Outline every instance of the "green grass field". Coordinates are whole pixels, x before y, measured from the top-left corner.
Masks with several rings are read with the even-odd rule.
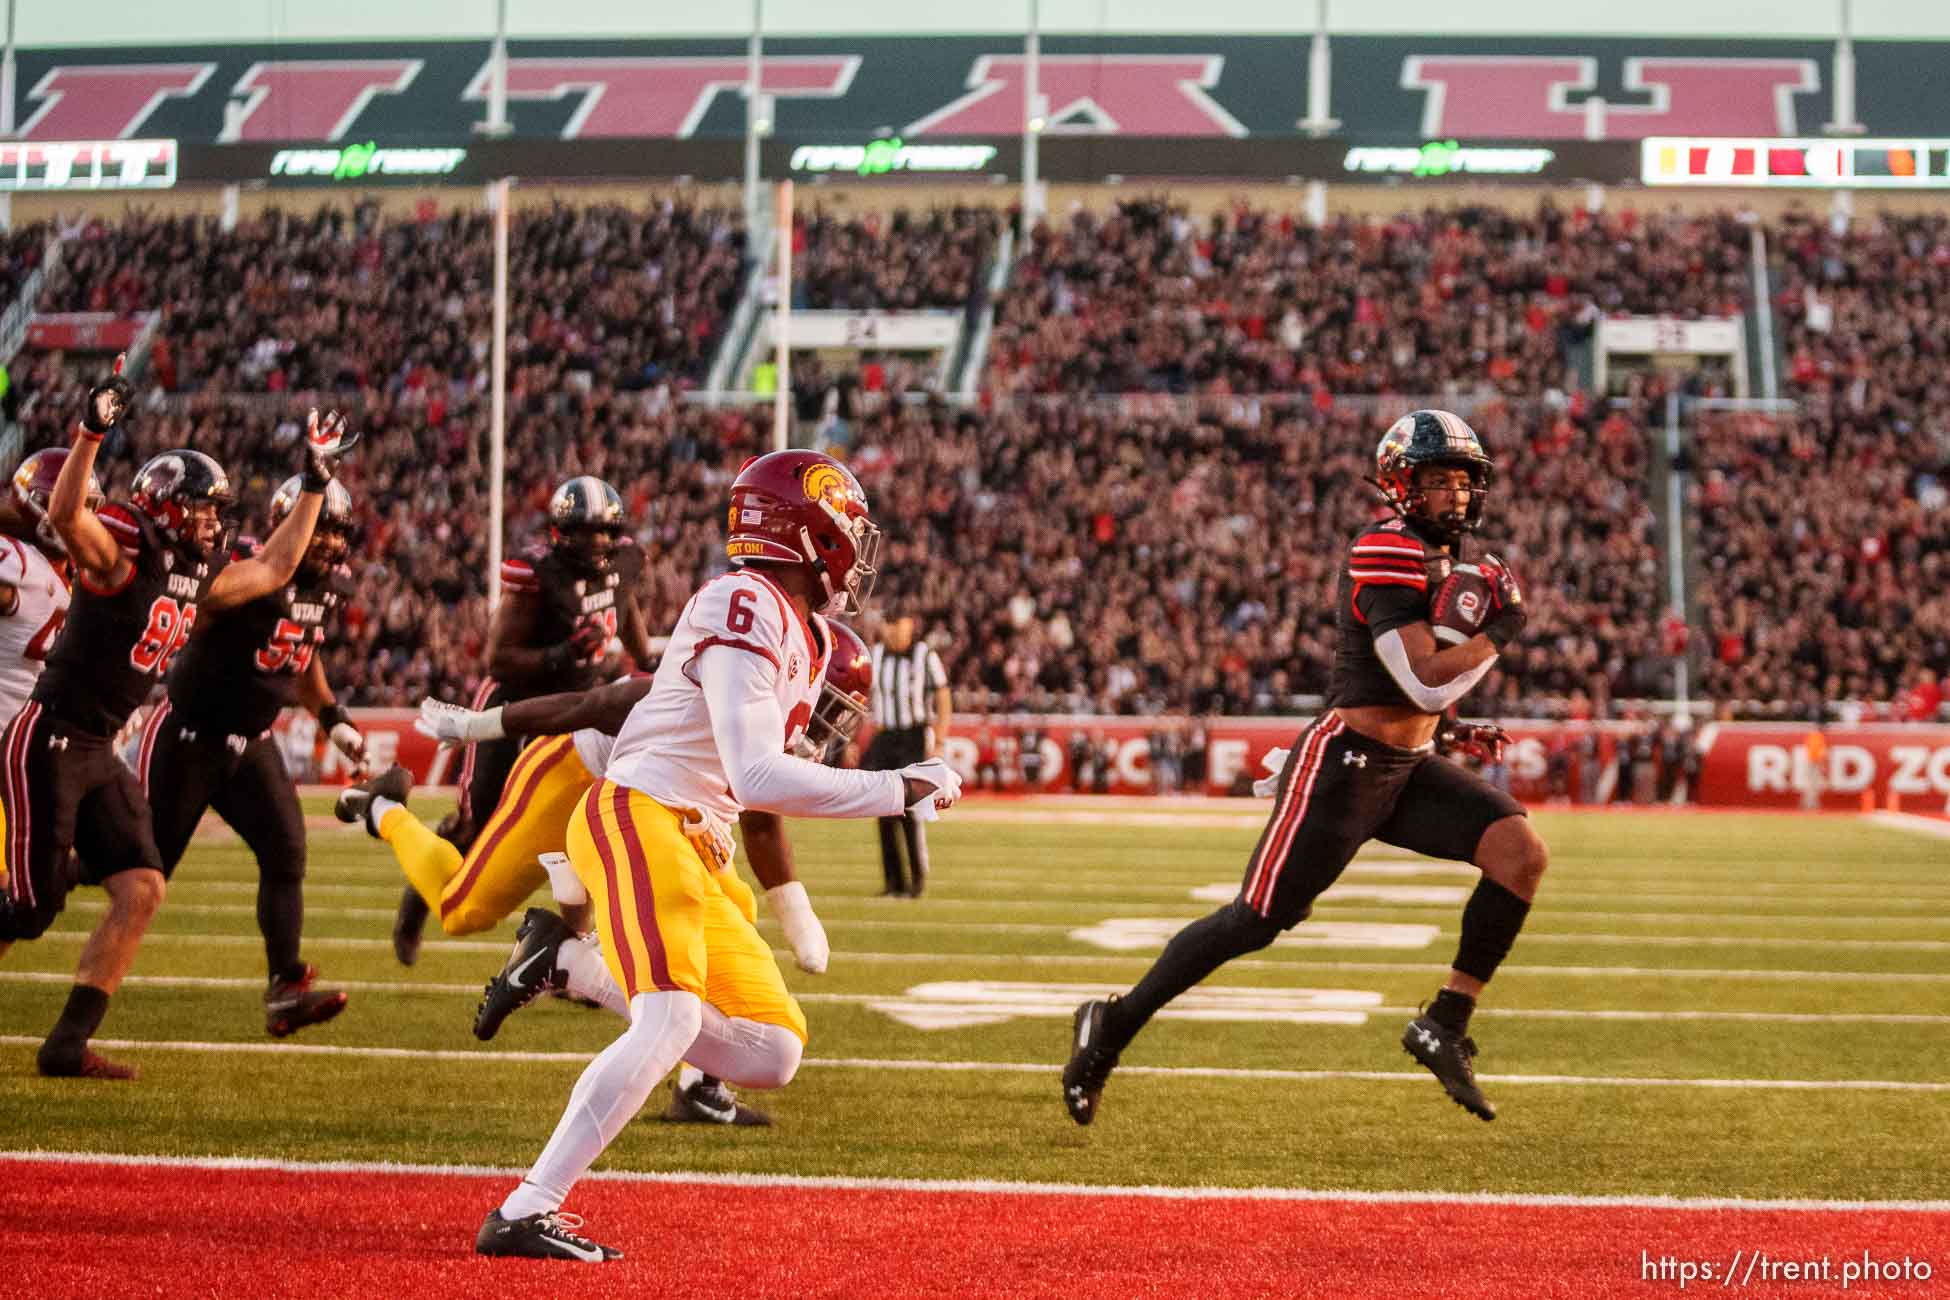
[[[829,975],[801,975],[770,920],[762,922],[813,1025],[806,1063],[789,1089],[750,1099],[775,1113],[777,1128],[733,1131],[637,1122],[606,1156],[608,1168],[1141,1184],[1859,1199],[1941,1199],[1950,1127],[1950,843],[1859,819],[1664,813],[1537,814],[1555,858],[1529,926],[1473,1027],[1498,1121],[1485,1125],[1456,1109],[1398,1047],[1403,1021],[1441,982],[1470,878],[1374,845],[1316,910],[1315,922],[1439,927],[1420,947],[1280,945],[1222,970],[1204,991],[1334,989],[1371,1004],[1357,1025],[1161,1018],[1132,1046],[1089,1131],[1066,1118],[1055,1081],[1081,987],[1123,988],[1143,971],[1170,927],[1210,909],[1192,890],[1237,882],[1261,814],[1202,805],[1184,817],[1112,803],[1079,822],[1073,810],[976,802],[933,828],[934,881],[925,900],[882,900],[871,826],[796,824],[801,870],[835,947]],[[132,1087],[48,1081],[34,1075],[31,1049],[59,1013],[82,934],[99,917],[100,893],[80,891],[53,933],[0,962],[0,1148],[524,1166],[541,1147],[585,1058],[613,1037],[613,1019],[554,1001],[521,1013],[487,1046],[468,1032],[479,986],[501,964],[514,925],[462,942],[431,935],[417,968],[397,967],[386,938],[401,879],[382,845],[336,826],[313,831],[306,955],[354,993],[340,1020],[276,1046],[263,1034],[252,862],[236,840],[216,835],[192,848],[132,978],[114,1002],[103,1038],[200,1046],[110,1048],[145,1071]],[[1113,951],[1072,935],[1115,919],[1147,946]],[[909,1018],[986,1020],[920,1029],[889,1012]]]

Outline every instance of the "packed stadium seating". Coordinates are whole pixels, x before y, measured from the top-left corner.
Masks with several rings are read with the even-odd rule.
[[[1566,356],[1598,312],[1714,314],[1745,308],[1749,227],[1739,219],[1462,210],[1308,228],[1276,213],[1232,211],[1203,222],[1149,199],[1039,227],[1000,299],[981,406],[857,402],[842,437],[891,535],[881,604],[921,614],[970,711],[1292,712],[1325,689],[1339,548],[1376,502],[1361,480],[1385,424],[1422,393],[1462,404],[1499,461],[1485,540],[1532,580],[1531,633],[1477,696],[1484,709],[1512,716],[1610,716],[1619,700],[1665,695],[1675,665],[1645,432],[1658,382],[1611,406],[1580,391]],[[476,214],[407,221],[332,209],[267,215],[225,235],[210,221],[140,220],[73,231],[43,310],[163,310],[154,365],[111,480],[152,450],[189,441],[232,466],[251,514],[292,466],[304,404],[348,406],[371,438],[346,474],[360,501],[362,582],[333,671],[355,703],[407,704],[424,692],[460,698],[478,681],[485,632],[486,502],[477,433],[486,424],[488,225]],[[1794,218],[1773,228],[1787,378],[1800,418],[1701,417],[1694,514],[1707,563],[1696,659],[1707,695],[1742,713],[1807,713],[1841,699],[1900,715],[1950,659],[1942,464],[1949,392],[1940,379],[1950,220],[1866,223],[1849,238]],[[718,565],[716,502],[740,460],[766,446],[770,413],[686,406],[738,292],[745,248],[736,213],[666,204],[646,212],[558,206],[517,215],[509,426],[510,544],[536,529],[548,485],[571,472],[601,473],[622,486],[653,563],[649,618],[668,621],[699,577]],[[956,209],[873,218],[806,214],[796,232],[795,302],[817,308],[967,307],[980,293],[1005,215]],[[80,390],[62,357],[23,354],[13,365],[29,447],[61,440]],[[45,229],[7,244],[8,266],[31,267]],[[914,381],[883,366],[862,389],[897,392]]]

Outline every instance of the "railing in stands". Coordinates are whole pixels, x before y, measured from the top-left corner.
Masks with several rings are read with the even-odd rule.
[[[24,342],[42,290],[50,275],[59,269],[62,257],[62,240],[58,235],[48,240],[40,263],[24,282],[16,298],[0,316],[0,366],[12,361]]]

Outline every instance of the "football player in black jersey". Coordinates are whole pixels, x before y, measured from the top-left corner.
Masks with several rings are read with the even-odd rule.
[[[265,943],[269,983],[264,1000],[267,1033],[279,1038],[338,1015],[348,1001],[344,991],[315,987],[316,969],[299,959],[306,852],[305,822],[272,725],[280,711],[295,703],[314,713],[334,744],[357,764],[363,764],[364,740],[337,703],[325,672],[321,644],[352,591],[345,565],[353,522],[351,494],[337,481],[327,483],[319,519],[294,579],[272,593],[203,618],[167,677],[167,699],[150,715],[138,750],[137,773],[148,798],[165,877],[173,873],[206,809],[214,808],[252,850],[260,872],[256,915]],[[302,476],[293,476],[274,493],[268,513],[273,530],[292,515],[304,490]]]
[[[535,543],[501,565],[503,597],[494,614],[487,649],[489,675],[469,706],[477,711],[546,694],[586,691],[611,675],[610,649],[618,640],[640,669],[648,666],[652,651],[638,597],[643,575],[643,554],[626,532],[623,504],[613,486],[586,474],[565,481],[550,495],[548,541]],[[441,826],[441,834],[465,854],[499,800],[522,742],[506,739],[469,744],[463,754],[457,814]],[[401,898],[393,936],[397,959],[409,966],[416,960],[428,909],[423,897],[409,885]]]
[[[355,441],[335,415],[309,423],[304,490],[297,505],[257,558],[229,564],[213,552],[231,487],[221,468],[203,453],[181,448],[152,458],[135,474],[130,501],[90,510],[84,502],[101,439],[121,416],[133,394],[118,373],[90,391],[76,441],[57,480],[47,513],[77,571],[70,613],[29,701],[0,737],[0,791],[7,822],[8,898],[0,910],[0,944],[41,936],[78,883],[98,884],[109,894],[109,910],[82,948],[68,1004],[37,1056],[42,1074],[129,1080],[136,1070],[101,1058],[87,1046],[165,894],[163,863],[142,789],[112,749],[113,738],[169,668],[202,612],[230,609],[275,591],[291,579],[309,542],[334,459]]]
[[[1227,961],[1265,947],[1304,918],[1364,842],[1374,839],[1433,857],[1472,862],[1483,874],[1462,915],[1460,945],[1444,988],[1407,1029],[1402,1043],[1457,1103],[1487,1121],[1496,1113],[1475,1083],[1467,1025],[1478,994],[1511,949],[1547,864],[1546,849],[1517,801],[1435,752],[1443,713],[1476,684],[1523,627],[1527,617],[1516,578],[1492,555],[1474,557],[1489,583],[1488,606],[1478,632],[1455,645],[1441,645],[1430,627],[1430,602],[1463,555],[1464,540],[1482,518],[1493,467],[1470,426],[1450,412],[1422,410],[1391,426],[1377,450],[1377,484],[1398,517],[1366,529],[1351,545],[1337,594],[1338,642],[1326,711],[1296,739],[1274,784],[1275,809],[1249,862],[1239,897],[1175,935],[1147,975],[1126,995],[1083,1003],[1075,1015],[1072,1053],[1063,1074],[1064,1102],[1076,1123],[1089,1124],[1120,1052],[1158,1010]],[[1507,737],[1494,726],[1451,726],[1441,738],[1446,746],[1481,754],[1498,753]]]

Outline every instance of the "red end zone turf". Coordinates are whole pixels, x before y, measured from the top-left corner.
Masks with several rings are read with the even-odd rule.
[[[586,1216],[589,1236],[627,1251],[627,1259],[607,1266],[479,1259],[470,1252],[477,1224],[510,1185],[506,1175],[304,1171],[0,1159],[0,1244],[11,1294],[42,1299],[103,1296],[398,1297],[494,1296],[512,1284],[554,1297],[682,1296],[689,1300],[799,1296],[1110,1297],[1148,1296],[1607,1297],[1682,1294],[1676,1269],[1659,1278],[1660,1256],[1724,1268],[1734,1259],[1830,1260],[1830,1282],[1733,1280],[1743,1296],[1838,1296],[1845,1261],[1930,1260],[1936,1276],[1855,1285],[1846,1295],[1942,1295],[1950,1284],[1950,1210],[1716,1209],[1586,1205],[1210,1198],[588,1180],[566,1208]],[[1683,1293],[1723,1287],[1696,1274]]]

